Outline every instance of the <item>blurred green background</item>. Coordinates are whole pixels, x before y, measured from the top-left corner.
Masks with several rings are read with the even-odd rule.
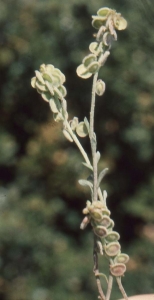
[[[75,115],[81,119],[89,114],[89,108],[92,79],[84,80],[76,77],[76,68],[88,51],[89,44],[93,39],[94,29],[91,25],[91,15],[96,13],[100,7],[107,6],[121,12],[128,22],[128,29],[123,32],[118,32],[118,42],[114,44],[109,58],[100,75],[107,87],[104,97],[97,99],[96,116],[96,130],[98,137],[98,148],[102,155],[99,168],[109,167],[109,172],[101,187],[108,190],[108,204],[115,222],[115,229],[121,233],[122,251],[130,255],[128,270],[123,280],[128,295],[144,293],[153,293],[154,269],[154,138],[154,11],[152,1],[144,0],[66,0],[0,0],[0,300],[74,300],[97,299],[96,283],[93,274],[92,248],[93,242],[90,227],[82,232],[79,228],[82,217],[82,211],[90,192],[78,185],[78,179],[87,177],[88,172],[81,163],[83,159],[74,144],[66,142],[61,132],[61,124],[54,123],[48,106],[30,85],[30,80],[34,75],[34,70],[38,69],[41,63],[52,63],[66,75],[67,99],[71,119]],[[122,298],[115,284],[111,300]],[[82,142],[90,156],[89,141],[85,138]],[[107,270],[107,265],[101,261],[102,271]]]

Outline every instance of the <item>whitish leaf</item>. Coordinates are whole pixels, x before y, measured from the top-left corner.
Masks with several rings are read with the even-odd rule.
[[[84,122],[87,128],[88,133],[89,131],[89,127],[90,127],[88,119],[85,117],[84,120]]]
[[[99,151],[97,151],[96,154],[97,160],[97,164],[99,162],[101,155]]]
[[[63,133],[67,140],[70,140],[68,141],[73,142],[73,140],[71,136],[68,131],[64,129],[63,132]]]
[[[91,192],[91,196],[93,197],[93,184],[87,180],[80,179],[79,181],[78,181],[80,185],[84,186],[88,186],[90,188]]]
[[[88,187],[93,188],[93,184],[89,181],[87,180],[81,179],[78,181],[80,185],[85,186],[90,186]]]
[[[108,170],[108,168],[105,168],[105,169],[101,171],[98,177],[98,188],[102,180],[106,174]]]
[[[92,170],[93,170],[93,167],[90,165],[84,162],[82,162],[83,165]]]
[[[37,88],[35,87],[36,81],[36,77],[33,77],[31,80],[31,85],[33,88]]]
[[[44,85],[45,83],[45,82],[43,78],[41,73],[40,72],[36,70],[35,72],[36,76],[36,77],[39,81],[40,83]]]
[[[59,110],[58,109],[56,101],[54,98],[50,98],[49,103],[51,109],[53,113],[58,113]]]

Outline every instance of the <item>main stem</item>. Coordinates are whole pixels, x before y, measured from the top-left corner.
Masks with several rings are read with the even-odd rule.
[[[92,95],[91,102],[90,119],[90,124],[89,135],[91,147],[92,154],[93,166],[93,197],[92,201],[97,201],[97,162],[96,147],[97,143],[96,138],[96,136],[94,132],[94,117],[95,107],[96,89],[96,84],[98,76],[98,72],[96,72],[93,78]]]

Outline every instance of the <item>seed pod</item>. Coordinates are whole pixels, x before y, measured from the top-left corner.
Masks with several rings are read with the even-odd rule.
[[[114,10],[112,10],[107,7],[102,7],[104,8],[100,8],[97,12],[98,16],[106,17],[107,19],[108,14],[112,12]]]
[[[107,234],[107,229],[103,226],[97,226],[93,228],[94,233],[98,236],[102,238],[104,238]]]
[[[84,79],[86,79],[92,76],[92,73],[88,72],[86,67],[82,64],[78,66],[76,70],[78,76]]]
[[[99,43],[95,42],[92,42],[89,46],[89,50],[94,54],[97,56],[101,53],[102,49],[102,47]]]
[[[97,222],[100,222],[102,219],[102,214],[99,209],[95,209],[91,211],[90,210],[90,214],[93,219]]]
[[[114,226],[114,222],[111,218],[110,220],[110,225],[108,227],[108,232],[111,231]]]
[[[117,30],[124,30],[127,26],[127,21],[119,14],[115,14],[114,18],[113,19],[115,27]]]
[[[101,221],[101,225],[105,227],[108,227],[110,224],[111,223],[111,219],[106,215],[105,217],[104,215]]]
[[[105,239],[107,243],[113,242],[119,240],[120,236],[116,231],[112,231],[108,233]]]
[[[81,122],[77,125],[76,130],[77,134],[81,137],[84,137],[88,135],[88,131],[86,126],[84,122]]]
[[[93,74],[97,72],[99,68],[99,66],[98,62],[92,62],[92,63],[88,65],[87,70],[89,72]]]
[[[104,23],[105,25],[106,17],[96,16],[92,16],[93,20],[92,22],[92,26],[96,29],[99,29]]]
[[[114,260],[116,264],[117,263],[121,263],[126,264],[128,262],[129,258],[129,256],[127,254],[121,253],[120,254],[116,256]]]
[[[83,63],[85,67],[88,67],[91,63],[96,61],[97,59],[95,55],[94,54],[90,54],[88,55],[83,59],[82,63]]]
[[[110,265],[110,271],[113,276],[119,277],[123,276],[126,270],[126,268],[125,264],[121,263],[116,263],[118,264]]]
[[[76,117],[74,117],[70,122],[71,129],[74,130],[75,130],[78,124],[78,118]]]
[[[99,79],[96,84],[96,93],[98,96],[102,96],[104,94],[105,90],[105,83],[100,79]]]
[[[109,244],[105,246],[105,251],[107,255],[113,257],[111,256],[116,256],[119,252],[121,248],[120,244],[117,242],[113,242],[109,243]]]

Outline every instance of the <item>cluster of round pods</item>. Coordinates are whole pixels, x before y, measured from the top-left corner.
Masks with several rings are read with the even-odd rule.
[[[83,210],[83,214],[87,215],[86,216],[81,224],[81,229],[84,229],[89,222],[91,223],[95,236],[96,234],[97,240],[97,244],[99,253],[103,255],[103,254],[109,259],[110,263],[110,271],[113,276],[117,276],[119,277],[123,275],[125,273],[126,269],[126,265],[125,265],[128,261],[129,260],[129,256],[127,254],[121,253],[121,247],[119,242],[118,241],[120,237],[120,236],[117,232],[113,230],[114,224],[113,220],[110,217],[110,212],[104,204],[100,201],[92,201],[94,202],[87,201],[86,209],[85,207]]]

